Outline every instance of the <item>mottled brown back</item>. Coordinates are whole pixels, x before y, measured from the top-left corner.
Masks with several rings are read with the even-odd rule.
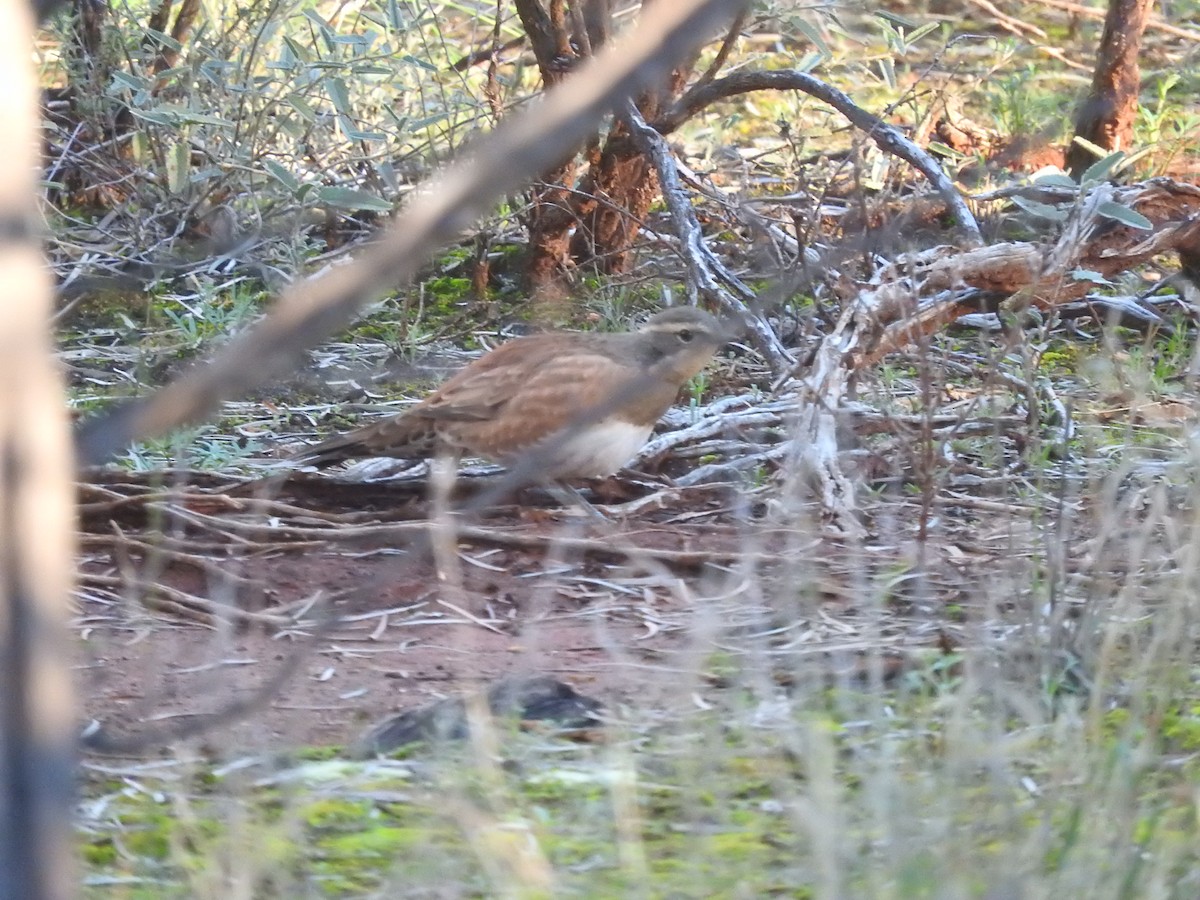
[[[652,426],[674,400],[682,383],[704,367],[724,338],[717,321],[702,311],[683,307],[658,314],[638,333],[601,334],[563,333],[531,335],[504,344],[465,367],[423,401],[398,416],[323,442],[296,457],[298,461],[326,465],[359,457],[382,456],[418,460],[444,453],[477,455],[502,462],[591,417]]]

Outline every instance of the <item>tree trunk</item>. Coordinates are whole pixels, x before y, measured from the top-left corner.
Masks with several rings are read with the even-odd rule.
[[[551,291],[562,275],[569,245],[569,233],[576,220],[570,199],[578,171],[576,153],[561,164],[543,175],[541,183],[534,187],[528,223],[529,243],[523,277],[527,288],[535,298]],[[552,0],[549,10],[538,0],[516,0],[515,6],[530,41],[546,90],[553,89],[578,60],[566,23],[563,0]]]
[[[576,213],[580,223],[571,244],[571,256],[576,263],[593,263],[605,273],[620,273],[629,270],[633,244],[652,203],[659,194],[658,180],[651,162],[638,151],[625,124],[619,121],[611,130],[603,149],[591,163],[575,196]],[[669,82],[657,91],[639,98],[638,108],[647,123],[654,124],[659,116],[681,93],[698,57],[698,50],[681,66],[673,71]]]
[[[1142,38],[1153,0],[1110,0],[1090,91],[1076,116],[1075,135],[1109,151],[1130,148],[1140,83],[1138,59]],[[1068,172],[1078,179],[1096,157],[1085,147],[1073,142],[1068,151],[1066,161]]]
[[[181,45],[186,44],[200,9],[200,0],[183,0],[173,26],[169,33],[172,38]],[[151,71],[157,75],[177,65],[182,51],[162,45],[151,67]],[[149,24],[150,28],[164,34],[168,33],[167,27],[172,9],[172,0],[164,0],[152,15]]]

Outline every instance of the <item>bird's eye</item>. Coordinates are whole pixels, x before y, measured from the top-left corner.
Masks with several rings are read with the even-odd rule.
[[[692,341],[695,335],[693,331],[689,329],[681,329],[677,333],[680,340],[686,343]]]

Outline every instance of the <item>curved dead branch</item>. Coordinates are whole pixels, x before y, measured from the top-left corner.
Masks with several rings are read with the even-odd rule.
[[[815,349],[810,373],[798,383],[804,401],[793,432],[792,466],[787,467],[795,491],[816,488],[825,510],[843,530],[856,533],[854,486],[842,471],[836,439],[836,411],[841,409],[851,373],[940,330],[963,314],[979,311],[974,300],[988,294],[1014,312],[1031,305],[1046,310],[1081,299],[1093,285],[1090,277],[1076,276],[1082,270],[1109,278],[1163,253],[1200,254],[1200,187],[1163,178],[1127,187],[1098,184],[1077,202],[1057,241],[1047,244],[1027,242],[998,244],[966,251],[944,246],[903,256],[881,270],[844,311],[836,327]],[[1154,228],[1146,233],[1108,216],[1114,205],[1132,209],[1149,219]]]
[[[883,150],[908,162],[931,182],[957,221],[967,246],[976,247],[983,243],[977,222],[960,193],[935,159],[906,137],[900,130],[860,107],[844,92],[808,74],[793,69],[761,72],[742,72],[706,83],[699,84],[688,92],[664,115],[651,123],[660,133],[668,134],[712,103],[740,94],[763,90],[797,90],[815,97],[833,107],[863,132]]]
[[[1048,310],[1083,299],[1095,286],[1090,277],[1077,277],[1076,272],[1086,271],[1110,279],[1163,253],[1200,254],[1200,186],[1162,178],[1124,187],[1098,184],[1079,202],[1058,239],[1051,245],[1029,242],[1002,243],[963,252],[946,246],[903,256],[881,271],[858,299],[876,334],[856,348],[850,363],[852,369],[872,365],[891,352],[910,345],[968,313],[979,312],[975,299],[979,294],[992,295],[1012,313],[1029,306]],[[1155,230],[1143,232],[1105,216],[1104,209],[1110,204],[1135,210],[1151,222]]]

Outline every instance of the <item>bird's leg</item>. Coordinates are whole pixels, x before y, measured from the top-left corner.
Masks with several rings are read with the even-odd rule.
[[[576,507],[595,520],[606,523],[611,523],[611,520],[589,501],[573,486],[564,482],[556,480],[550,480],[542,483],[546,490],[565,508]]]

